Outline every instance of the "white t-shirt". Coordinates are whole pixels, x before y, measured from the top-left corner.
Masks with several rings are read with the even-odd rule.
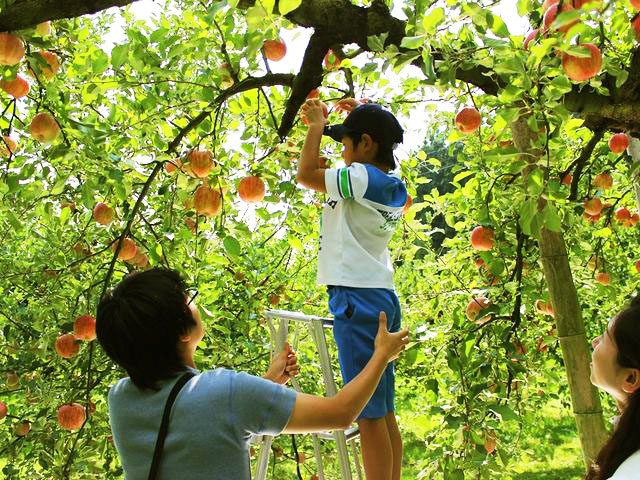
[[[392,174],[387,174],[372,165],[357,163],[353,163],[349,167],[337,169],[326,169],[325,174],[325,182],[328,198],[323,210],[319,245],[317,283],[323,285],[368,288],[394,288],[393,271],[387,246],[394,230],[401,216],[407,197],[406,187],[398,177]]]
[[[616,470],[613,476],[608,479],[610,480],[637,480],[640,476],[640,449],[626,459]]]

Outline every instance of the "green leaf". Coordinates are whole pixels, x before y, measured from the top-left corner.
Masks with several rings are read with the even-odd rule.
[[[445,12],[443,8],[434,8],[429,14],[424,16],[422,22],[424,28],[427,32],[432,34],[436,32],[437,26],[444,20],[445,16]]]
[[[537,211],[537,201],[534,199],[529,199],[523,203],[520,207],[519,214],[519,219],[520,225],[523,231],[527,235],[531,235],[531,223]]]
[[[423,45],[427,35],[418,35],[420,36],[404,37],[401,42],[401,47],[409,49],[415,49]]]
[[[231,236],[226,236],[223,241],[224,247],[228,254],[232,256],[239,256],[241,252],[241,246],[237,239]]]
[[[300,6],[302,2],[301,0],[280,0],[278,4],[278,7],[281,15],[285,15],[294,10]]]
[[[367,42],[369,47],[374,51],[380,51],[378,52],[384,51],[384,44],[388,36],[388,32],[382,34],[369,36],[367,38]],[[373,65],[378,66],[374,63]]]
[[[500,417],[502,421],[518,420],[518,416],[514,413],[512,409],[505,405],[494,404],[494,405],[489,406],[489,410],[496,414]]]
[[[509,37],[510,33],[506,25],[502,19],[496,15],[488,14],[487,17],[490,29],[499,37]]]
[[[128,43],[123,45],[118,45],[114,46],[111,52],[111,63],[114,69],[118,69],[126,60],[128,56],[129,51],[129,47]]]
[[[562,231],[562,222],[558,214],[556,209],[551,202],[547,202],[547,203],[543,211],[544,226],[549,230],[556,232]]]

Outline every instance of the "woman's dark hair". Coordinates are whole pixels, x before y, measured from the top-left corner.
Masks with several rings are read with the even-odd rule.
[[[96,332],[99,343],[110,358],[126,370],[134,384],[141,389],[158,389],[157,382],[162,379],[169,378],[185,368],[178,352],[179,336],[188,332],[196,323],[186,301],[186,285],[177,271],[156,268],[127,276],[110,292],[106,294],[98,305],[96,320]]]
[[[601,449],[586,475],[585,480],[604,480],[610,478],[624,461],[635,452],[640,449],[640,388],[629,395],[623,411],[609,440]],[[619,313],[615,320],[611,334],[614,342],[618,349],[617,362],[622,368],[633,368],[640,369],[640,295],[636,295],[632,300],[629,306]]]
[[[389,168],[389,170],[393,170],[396,168],[396,164],[392,146],[387,146],[387,145],[378,143],[378,148],[377,161],[381,164]],[[351,140],[352,140],[354,149],[359,144],[362,138],[362,134],[353,132],[348,135]]]

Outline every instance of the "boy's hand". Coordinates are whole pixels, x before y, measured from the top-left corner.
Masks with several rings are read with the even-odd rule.
[[[335,105],[335,110],[338,112],[345,112],[349,113],[357,106],[361,103],[353,98],[345,98],[338,101]]]
[[[293,377],[299,374],[299,367],[295,353],[289,344],[285,343],[283,350],[275,356],[267,372],[263,378],[270,380],[276,383],[284,385]]]
[[[316,99],[307,99],[301,108],[302,112],[302,116],[306,119],[310,127],[316,125],[323,126],[327,124],[327,119],[324,114],[323,104],[320,100]]]
[[[379,327],[377,335],[374,342],[375,352],[378,352],[386,357],[388,362],[395,360],[404,349],[409,340],[408,333],[408,328],[395,333],[389,333],[387,329],[387,318],[385,312],[381,311],[379,315]]]

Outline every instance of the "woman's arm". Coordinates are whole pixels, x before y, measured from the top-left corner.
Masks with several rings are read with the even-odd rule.
[[[299,393],[296,398],[292,413],[283,433],[301,433],[326,430],[345,429],[349,427],[358,416],[373,394],[388,363],[396,358],[405,347],[408,341],[408,329],[395,333],[389,333],[386,326],[387,322],[385,312],[380,312],[378,333],[375,340],[375,351],[365,368],[333,397],[322,397]]]

